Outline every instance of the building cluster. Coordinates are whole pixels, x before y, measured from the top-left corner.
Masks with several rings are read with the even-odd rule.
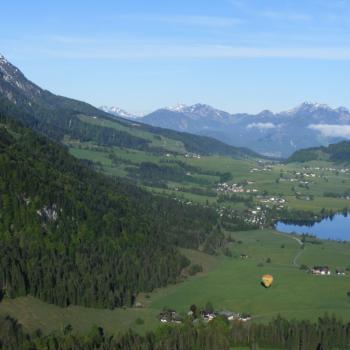
[[[297,178],[292,177],[288,178],[284,177],[279,178],[279,181],[282,182],[295,182],[299,184],[301,186],[303,186],[311,184],[311,182],[309,181],[305,181],[303,178],[302,180]]]
[[[340,168],[322,167],[305,167],[302,169],[306,170],[323,171],[336,172],[345,173],[349,173],[349,168]]]
[[[209,322],[218,317],[224,318],[230,321],[237,321],[246,322],[251,320],[251,316],[247,314],[235,313],[227,310],[221,311],[204,310],[200,311],[196,317],[191,309],[187,314],[187,317],[197,322],[201,320],[205,322]],[[170,309],[166,310],[163,310],[158,316],[159,321],[164,324],[168,323],[179,324],[183,322],[184,318],[174,310]]]
[[[310,272],[315,275],[330,276],[332,273],[331,269],[327,266],[314,266],[314,267],[310,269]],[[345,269],[341,267],[339,267],[335,269],[335,274],[339,276],[343,276],[347,273],[345,273]]]
[[[261,168],[252,168],[250,169],[250,173],[261,172],[270,172],[272,171],[274,167],[271,165],[267,165]]]
[[[219,183],[217,186],[217,191],[219,194],[223,194],[242,193],[257,193],[258,191],[258,189],[252,188],[254,189],[248,188],[247,189],[244,185],[233,183],[235,184],[228,184],[225,182],[223,183]],[[254,182],[247,181],[248,186]]]
[[[158,317],[160,322],[163,323],[173,323],[177,324],[182,323],[183,319],[175,310],[168,309],[161,312]]]
[[[284,208],[286,203],[287,203],[286,199],[283,198],[278,196],[257,196],[258,201],[263,204],[264,204],[269,208],[272,204],[272,206],[276,206],[276,208],[281,210],[282,209]]]
[[[317,177],[316,173],[308,172],[296,172],[295,175],[300,177],[315,178]]]
[[[245,222],[249,224],[258,225],[259,227],[263,227],[266,221],[266,211],[260,206],[255,207],[257,208],[252,209],[248,209],[248,211],[249,215],[244,219]]]
[[[217,317],[221,317],[226,319],[229,321],[233,321],[238,320],[236,321],[246,322],[250,320],[251,320],[251,316],[246,314],[242,314],[236,313],[229,311],[226,310],[217,312],[213,311],[202,310],[200,314],[201,314],[201,318],[206,322],[210,322],[211,321]],[[191,312],[193,311],[189,311],[189,315]]]
[[[202,157],[198,154],[192,153],[186,153],[185,156],[185,158],[194,158],[199,159]]]

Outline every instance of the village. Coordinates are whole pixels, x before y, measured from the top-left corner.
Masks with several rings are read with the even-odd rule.
[[[268,166],[264,166],[261,168],[252,168],[250,169],[250,173],[261,172],[271,172],[273,170],[274,166],[270,165],[266,165]]]
[[[313,274],[313,275],[324,276],[328,276],[332,275],[332,273],[331,269],[327,266],[314,266],[313,268],[309,269],[309,272]],[[340,276],[344,276],[346,275],[345,268],[341,267],[337,267],[335,270],[335,275]]]
[[[284,208],[286,203],[287,203],[286,199],[283,198],[278,196],[262,196],[258,195],[257,198],[258,201],[263,204],[268,208],[271,208],[271,206],[274,206],[277,207],[275,208],[280,210]]]
[[[311,170],[315,171],[319,171],[324,172],[324,171],[335,172],[345,173],[349,173],[349,168],[342,168],[324,167],[303,167],[303,170],[307,171]]]
[[[201,155],[193,153],[186,153],[185,156],[185,158],[190,158],[201,159]]]
[[[164,324],[170,323],[171,324],[179,324],[183,322],[187,319],[192,320],[193,323],[204,322],[208,323],[216,318],[220,318],[224,319],[228,321],[233,321],[246,322],[252,319],[250,315],[242,313],[242,314],[226,310],[220,311],[214,311],[212,307],[206,308],[202,310],[198,310],[195,305],[191,305],[190,309],[186,315],[181,315],[173,309],[166,309],[161,312],[158,316],[159,321]]]
[[[254,183],[255,182],[249,181],[244,182],[246,183],[236,184],[237,183],[229,184],[225,183],[227,182],[222,183],[218,183],[217,188],[217,190],[216,188],[218,194],[224,194],[226,195],[234,193],[234,194],[239,193],[257,193],[259,189],[252,188],[254,189],[246,188],[246,185],[250,185]]]

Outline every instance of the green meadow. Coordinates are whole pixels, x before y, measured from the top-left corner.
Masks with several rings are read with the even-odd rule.
[[[227,310],[252,314],[253,322],[265,322],[280,314],[287,318],[308,319],[315,319],[325,313],[334,314],[350,322],[350,301],[346,294],[350,289],[350,276],[314,276],[299,268],[302,263],[311,267],[315,265],[329,265],[333,272],[337,266],[348,267],[350,260],[350,243],[340,243],[324,241],[320,244],[307,243],[303,247],[294,236],[279,233],[272,230],[237,232],[231,234],[235,241],[231,243],[232,257],[210,256],[193,250],[182,250],[193,262],[203,265],[203,272],[180,283],[156,290],[147,295],[141,294],[137,300],[142,303],[143,308],[129,308],[110,310],[93,309],[74,306],[63,308],[47,304],[29,296],[15,299],[5,299],[0,304],[0,314],[9,314],[17,319],[29,330],[40,328],[45,332],[61,329],[67,324],[71,324],[73,328],[81,332],[87,331],[92,325],[101,325],[109,332],[115,333],[131,328],[141,333],[158,325],[157,315],[164,307],[173,308],[184,315],[192,303],[202,308],[209,300],[217,310]],[[261,286],[261,276],[268,273],[273,275],[274,279],[273,285],[268,289]],[[137,318],[145,321],[141,326],[136,323]],[[241,259],[241,254],[246,254],[249,258]]]
[[[89,143],[77,143],[67,139],[66,144],[70,147],[70,151],[75,157],[92,161],[98,170],[110,176],[120,176],[134,180],[129,173],[130,169],[137,170],[143,162],[154,163],[159,166],[164,165],[181,169],[180,163],[191,167],[190,177],[175,181],[163,181],[160,175],[160,179],[166,186],[157,187],[157,183],[151,186],[138,181],[139,185],[143,186],[149,191],[200,203],[210,203],[220,206],[217,195],[209,196],[204,192],[199,194],[199,191],[211,191],[215,193],[220,177],[213,174],[217,172],[230,174],[231,179],[226,182],[231,183],[239,183],[247,181],[251,182],[245,189],[258,189],[257,193],[248,195],[257,203],[256,196],[264,194],[286,198],[288,208],[318,212],[324,208],[335,211],[339,211],[350,205],[350,201],[340,197],[344,192],[350,188],[350,173],[340,174],[324,171],[315,171],[317,176],[313,178],[301,177],[291,180],[296,172],[305,172],[300,164],[273,164],[271,171],[250,172],[255,168],[264,169],[262,165],[256,160],[239,160],[222,156],[203,156],[199,159],[187,157],[183,154],[167,154],[166,148],[163,154],[154,154],[146,151],[127,149],[98,147]],[[309,166],[322,166],[329,167],[335,165],[325,162],[312,162]],[[224,205],[235,208],[240,207],[239,203],[225,202]],[[326,196],[330,192],[340,194],[338,198]],[[300,186],[300,181],[308,181],[307,187]],[[117,157],[117,161],[112,161],[113,156]],[[340,170],[343,165],[336,165]]]

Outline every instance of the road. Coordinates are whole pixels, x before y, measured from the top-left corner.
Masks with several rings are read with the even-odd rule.
[[[298,243],[301,247],[305,248],[304,243],[297,237],[293,236],[289,234],[284,234],[280,232],[277,231],[276,230],[277,234],[281,235],[290,239],[292,239],[298,242]],[[297,262],[298,259],[304,251],[304,249],[300,249],[296,254],[293,259],[292,261],[292,265],[299,268],[300,266]]]

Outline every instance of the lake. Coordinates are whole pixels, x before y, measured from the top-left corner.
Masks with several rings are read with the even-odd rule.
[[[288,224],[281,221],[277,222],[275,227],[278,231],[287,233],[310,234],[322,239],[343,240],[350,241],[350,215],[346,216],[340,214],[336,214],[333,218],[326,218],[309,226],[305,225],[292,224]]]

